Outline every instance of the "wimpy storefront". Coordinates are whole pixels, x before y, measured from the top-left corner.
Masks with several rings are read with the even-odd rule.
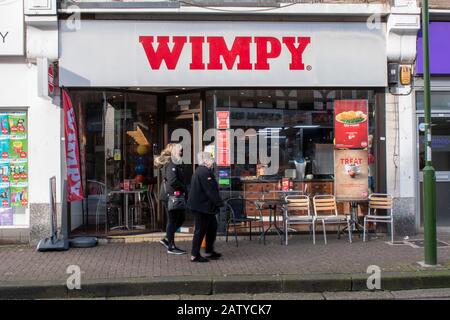
[[[229,111],[229,129],[255,130],[257,137],[277,139],[276,167],[267,178],[276,181],[295,168],[295,161],[305,160],[310,162],[311,183],[319,183],[322,193],[334,191],[333,161],[328,156],[333,149],[334,131],[334,101],[360,100],[367,106],[369,144],[360,147],[373,155],[369,175],[367,191],[385,191],[385,166],[384,100],[387,84],[386,29],[384,22],[379,28],[368,28],[366,22],[339,22],[204,21],[83,20],[79,29],[74,31],[63,19],[60,23],[60,49],[59,72],[60,85],[68,91],[76,111],[80,137],[81,174],[85,185],[85,205],[72,203],[71,230],[73,234],[107,235],[121,233],[157,231],[162,228],[164,219],[152,205],[137,215],[120,196],[102,203],[100,195],[123,188],[129,181],[156,190],[158,186],[158,173],[153,168],[153,158],[170,142],[188,143],[182,132],[190,137],[189,144],[184,145],[187,177],[194,171],[194,154],[214,140],[204,138],[208,129],[218,129],[217,111]],[[258,158],[255,163],[248,161],[251,151],[243,148],[245,163],[237,163],[235,154],[227,154],[222,189],[246,193],[246,181],[258,176],[257,168],[263,161]],[[300,183],[305,177],[295,177]]]
[[[106,21],[92,20],[82,22],[82,27],[74,32],[63,21],[60,26],[60,74],[61,84],[66,87],[168,87],[172,88],[195,87],[386,87],[386,49],[384,28],[370,30],[365,23],[269,22],[131,21]]]

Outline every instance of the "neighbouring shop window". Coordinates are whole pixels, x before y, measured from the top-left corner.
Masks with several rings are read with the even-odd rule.
[[[29,206],[28,179],[28,124],[26,112],[0,112],[0,177],[0,199],[1,203],[0,214],[0,226],[22,225],[27,223],[24,218],[25,214],[25,209]]]
[[[450,93],[449,91],[443,92],[435,91],[431,93],[431,107],[433,111],[450,111]],[[416,95],[416,109],[419,110],[424,110],[424,96],[423,92],[417,92]]]
[[[242,129],[245,133],[240,139],[245,139],[245,164],[238,163],[239,152],[232,153],[231,175],[236,183],[243,176],[258,176],[259,152],[261,138],[267,137],[270,151],[270,138],[278,139],[278,145],[271,149],[279,155],[279,166],[275,173],[270,176],[274,178],[289,176],[289,171],[296,170],[296,163],[307,160],[306,174],[312,174],[315,179],[332,179],[334,172],[333,150],[334,136],[334,124],[333,117],[335,100],[367,100],[369,108],[369,129],[370,179],[369,184],[371,189],[375,189],[375,167],[376,155],[371,143],[375,134],[375,90],[343,90],[321,89],[316,90],[300,89],[256,89],[252,90],[215,90],[207,91],[206,98],[206,116],[207,128],[215,128],[215,115],[217,111],[230,111],[230,128],[234,130]],[[249,150],[250,140],[256,136],[258,140],[257,163],[251,161],[256,155]],[[239,188],[238,183],[231,188]]]

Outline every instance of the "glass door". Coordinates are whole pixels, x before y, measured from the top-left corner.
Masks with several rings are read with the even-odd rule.
[[[432,117],[432,162],[436,172],[436,178],[437,212],[437,226],[442,227],[450,227],[450,140],[450,114],[434,114]],[[425,153],[424,144],[425,138],[424,131],[424,119],[423,115],[418,115],[419,141],[419,164],[421,173],[420,174],[421,224],[423,224],[422,199],[423,197],[423,178],[422,171],[425,164]]]
[[[202,140],[202,121],[201,98],[200,93],[186,93],[184,94],[175,94],[166,96],[166,105],[167,115],[166,113],[164,147],[169,143],[180,143],[183,147],[183,168],[185,176],[185,183],[189,191],[191,179],[196,167],[196,154],[203,149]],[[184,231],[193,232],[193,215],[186,215],[186,220],[183,226],[190,229]]]

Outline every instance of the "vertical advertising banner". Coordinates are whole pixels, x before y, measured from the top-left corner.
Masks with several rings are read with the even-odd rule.
[[[78,138],[78,133],[75,114],[71,99],[65,90],[62,90],[64,111],[64,121],[66,156],[67,185],[68,189],[68,202],[83,200],[84,196],[81,178],[80,167],[79,147]]]
[[[335,100],[334,105],[335,115],[334,119],[335,129],[335,149],[363,149],[368,147],[368,100]]]
[[[216,144],[217,152],[217,166],[222,167],[226,167],[230,166],[230,132],[227,130],[217,130],[216,136],[217,146]]]
[[[367,199],[368,195],[368,150],[335,150],[335,195],[337,198],[356,199]]]

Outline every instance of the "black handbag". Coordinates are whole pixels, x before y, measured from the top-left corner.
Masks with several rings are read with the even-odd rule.
[[[181,210],[185,210],[186,208],[186,199],[184,194],[180,195],[168,195],[168,211]],[[166,179],[164,182],[164,189],[166,194],[167,194],[166,185]]]

